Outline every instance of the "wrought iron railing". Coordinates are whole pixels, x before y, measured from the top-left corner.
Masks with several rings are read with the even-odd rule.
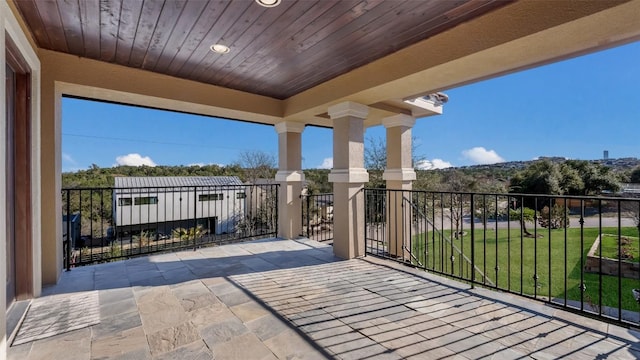
[[[277,210],[278,184],[264,185],[241,185],[207,186],[117,188],[66,188],[62,190],[63,212],[63,237],[64,263],[67,270],[76,266],[113,261],[158,252],[183,249],[277,235],[278,214]]]
[[[365,189],[365,237],[367,254],[387,258],[477,285],[517,294],[590,315],[636,326],[640,324],[639,306],[640,288],[640,199],[608,197],[561,196],[512,194],[491,194]]]
[[[314,194],[302,195],[302,235],[310,239],[322,242],[329,242],[333,240],[333,193],[324,193],[322,194]]]

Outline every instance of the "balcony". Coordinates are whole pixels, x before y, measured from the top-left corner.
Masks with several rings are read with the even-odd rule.
[[[389,156],[383,176],[388,189],[409,189],[415,176],[411,167],[411,130],[417,117],[438,114],[442,108],[425,109],[406,100],[639,40],[638,16],[640,1],[582,2],[490,1],[432,2],[292,1],[267,9],[253,1],[113,2],[18,1],[0,1],[2,66],[9,78],[3,103],[7,115],[0,136],[5,155],[1,183],[0,249],[7,249],[0,275],[7,282],[0,295],[9,315],[18,301],[33,303],[15,342],[11,335],[12,319],[0,322],[0,359],[78,357],[183,358],[207,355],[228,358],[306,357],[371,358],[501,355],[545,357],[635,357],[636,332],[564,313],[569,309],[629,327],[637,325],[633,300],[628,300],[636,279],[623,279],[621,261],[611,266],[586,262],[589,246],[600,233],[589,229],[585,214],[570,212],[571,231],[560,237],[539,228],[535,212],[532,237],[534,265],[521,262],[513,270],[498,261],[506,252],[500,245],[517,243],[518,234],[501,235],[502,227],[491,233],[490,207],[482,209],[482,227],[475,221],[483,195],[463,195],[461,231],[446,226],[447,195],[418,199],[384,193],[371,203],[362,189],[369,178],[363,164],[364,128],[385,125]],[[101,220],[111,215],[104,197],[90,192],[80,200],[102,214],[83,222],[74,238],[74,210],[61,202],[62,98],[67,96],[258,123],[274,127],[278,135],[277,214],[271,218],[223,224],[212,216],[202,220],[194,203],[220,200],[219,192],[193,195],[193,202],[183,206],[190,193],[176,200],[186,217],[161,218],[149,208],[161,199],[151,192],[121,202],[144,222],[126,224]],[[302,133],[307,125],[333,128],[333,169],[329,175],[334,194],[333,254],[327,246],[305,240],[222,243],[277,236],[289,239],[327,224],[328,218],[302,225]],[[551,259],[553,244],[572,245],[578,238],[579,254],[561,251],[572,263],[560,273]],[[584,267],[612,270],[617,283],[583,281]],[[559,288],[579,295],[563,297],[544,278],[556,274],[567,280]],[[172,222],[179,236],[135,225]],[[619,208],[614,238],[630,237]],[[212,54],[210,48],[227,39],[230,54]],[[540,108],[539,97],[533,97],[531,107]],[[447,277],[431,278],[433,272]]]
[[[282,358],[390,359],[421,358],[552,358],[569,357],[634,359],[640,356],[637,304],[630,289],[638,287],[638,273],[624,268],[625,261],[605,260],[605,234],[637,239],[638,199],[503,194],[451,193],[364,189],[365,258],[342,260],[336,257],[330,244],[304,238],[295,241],[272,238],[228,244],[210,241],[212,233],[192,238],[183,246],[156,248],[150,256],[139,247],[116,260],[88,250],[100,264],[88,266],[73,265],[57,285],[45,288],[42,297],[34,300],[9,349],[9,359],[56,358],[72,352],[82,358],[206,358],[243,359]],[[302,221],[331,227],[330,194],[305,198]],[[97,190],[66,190],[62,192],[68,209],[93,197],[106,197]],[[244,187],[177,189],[198,198],[198,193],[247,192]],[[125,190],[130,197],[170,193],[169,189]],[[533,207],[533,222],[526,227],[525,205]],[[144,203],[148,215],[152,205],[169,206],[161,200]],[[114,232],[116,244],[124,249],[123,232]],[[326,235],[308,230],[308,234],[325,240]],[[626,252],[639,253],[637,242]],[[163,224],[157,220],[137,227]],[[118,215],[106,220],[117,224]]]
[[[66,358],[70,353],[79,358],[202,358],[245,359],[334,358],[338,359],[465,358],[561,358],[601,358],[634,359],[640,356],[639,332],[577,315],[558,308],[507,294],[467,285],[373,256],[345,261],[335,258],[330,246],[310,240],[265,239],[256,241],[183,251],[77,268],[65,273],[58,285],[44,289],[44,296],[34,301],[22,327],[8,353],[8,359]]]

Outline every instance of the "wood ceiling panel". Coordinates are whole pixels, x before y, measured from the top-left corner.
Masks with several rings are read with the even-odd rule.
[[[253,4],[247,1],[240,1],[238,2],[230,2],[221,17],[215,23],[203,41],[203,46],[196,48],[188,60],[180,70],[173,74],[180,77],[196,79],[198,75],[203,76],[204,69],[203,68],[206,64],[202,64],[211,53],[209,49],[210,45],[218,43],[227,29],[237,22],[244,13],[247,8]]]
[[[20,7],[20,10],[26,23],[31,26],[31,31],[35,41],[37,42],[39,46],[48,49],[52,49],[52,47],[48,37],[48,34],[42,21],[39,14],[38,8],[36,4],[33,0],[26,0],[19,3]]]
[[[84,50],[83,55],[76,54],[76,55],[83,56],[94,59],[100,59],[100,26],[98,26],[100,22],[100,6],[99,2],[87,1],[79,1],[79,14],[77,14],[81,20],[81,27],[84,44]]]
[[[406,39],[414,39],[418,33],[420,39],[428,37],[433,29],[443,24],[446,20],[443,15],[424,21],[425,14],[434,13],[440,14],[464,2],[460,1],[451,2],[414,2],[415,8],[397,8],[396,16],[401,15],[404,20],[401,27],[391,21],[381,26],[371,29],[367,26],[351,34],[343,41],[337,43],[341,45],[333,51],[344,55],[335,58],[333,62],[308,77],[308,82],[317,83],[330,74],[334,74],[340,71],[345,72],[366,64],[367,59],[362,57],[361,53],[366,51],[377,57],[383,57],[415,42]],[[293,77],[284,83],[284,87],[291,88],[293,92],[301,91],[302,87]]]
[[[128,64],[131,56],[142,11],[143,1],[126,1],[122,3],[121,10],[120,21],[117,38],[115,58],[115,62],[121,64]]]
[[[154,71],[162,72],[163,73],[167,71],[167,68],[187,38],[198,21],[194,21],[193,19],[197,19],[199,20],[207,4],[208,3],[204,1],[187,2],[181,14],[154,67]]]
[[[69,52],[76,54],[80,53],[84,53],[84,42],[82,28],[82,24],[76,21],[76,15],[81,11],[77,0],[73,1],[69,1],[66,1],[59,4],[59,12]]]
[[[461,2],[451,2],[408,2],[400,4],[387,12],[381,13],[379,17],[361,26],[355,31],[350,31],[345,38],[332,38],[325,42],[331,44],[331,50],[335,55],[321,67],[312,72],[305,74],[306,82],[310,84],[318,84],[329,75],[333,77],[351,70],[369,62],[371,58],[378,58],[391,53],[401,48],[398,44],[398,39],[394,38],[395,34],[406,29],[419,29],[424,22],[424,14],[443,11]],[[306,89],[308,85],[302,84],[293,77],[286,79],[271,79],[267,74],[264,84],[276,82],[295,93]],[[302,61],[298,66],[305,69],[310,67],[309,59],[320,56],[317,52],[305,52]],[[391,17],[402,17],[403,21],[399,24],[391,21],[383,21]],[[370,57],[363,57],[362,53],[367,53]],[[413,17],[418,21],[410,21]]]
[[[136,29],[133,45],[128,63],[123,63],[126,65],[137,68],[142,67],[147,50],[149,46],[164,4],[164,0],[145,0],[143,3],[142,9]]]
[[[357,28],[359,24],[366,21],[382,10],[386,10],[398,6],[400,2],[393,1],[375,0],[370,1],[363,1],[356,5],[323,28],[315,32],[298,44],[295,44],[295,49],[297,53],[302,53],[317,45],[322,41],[332,36],[335,38],[337,33],[346,33]],[[322,43],[327,45],[327,42]]]
[[[267,89],[277,84],[285,88],[288,81],[298,81],[302,78],[308,79],[309,76],[322,71],[343,55],[335,49],[338,41],[346,47],[350,47],[354,44],[342,40],[348,37],[357,29],[383,14],[388,13],[402,3],[395,1],[366,1],[358,3],[334,20],[298,43],[289,45],[296,52],[284,61],[280,61],[277,67],[261,75],[262,81],[257,89]],[[319,57],[324,61],[316,62],[316,66],[311,66]],[[283,68],[290,68],[296,71],[283,71]]]
[[[182,17],[181,16],[182,12],[186,5],[186,1],[180,1],[170,0],[165,2],[155,27],[149,47],[145,55],[142,65],[142,69],[152,70],[155,66],[157,61],[161,55],[174,29]]]
[[[15,0],[38,45],[44,48],[197,81],[283,99],[322,83],[500,6],[507,1],[479,0],[285,0],[276,8],[263,8],[251,0]],[[218,42],[232,49],[227,55],[210,52],[209,46]]]
[[[215,66],[215,71],[211,71],[205,81],[225,85],[222,80],[229,70],[235,69],[234,61],[241,61],[240,56],[245,53],[255,54],[257,49],[261,47],[265,44],[273,40],[272,34],[281,33],[285,30],[282,26],[292,22],[285,16],[288,10],[293,7],[299,10],[293,15],[299,16],[303,13],[307,7],[299,6],[294,6],[301,3],[286,2],[275,8],[278,11],[264,11],[250,27],[237,40],[232,42],[232,52],[223,56],[216,57]]]
[[[108,62],[113,62],[115,59],[118,37],[118,31],[120,23],[121,7],[121,0],[101,0],[100,5],[100,60]]]
[[[261,64],[261,60],[271,57],[283,56],[280,53],[271,51],[282,47],[287,41],[287,36],[275,37],[268,35],[272,33],[281,34],[299,31],[305,23],[309,22],[311,18],[315,17],[314,12],[310,11],[308,4],[294,3],[294,5],[286,11],[274,22],[260,34],[252,44],[244,49],[230,62],[225,67],[218,75],[220,84],[224,86],[228,86],[233,83],[235,87],[241,87],[241,83],[245,83],[255,76],[256,72],[256,65]],[[322,13],[334,5],[330,2],[316,2],[312,8],[318,10]],[[242,78],[234,75],[238,73],[242,73]],[[315,8],[316,3],[321,5]]]
[[[331,45],[327,48],[315,47],[303,53],[297,66],[305,69],[309,69],[311,59],[321,56],[321,51],[330,51],[334,56],[325,56],[330,60],[323,63],[323,66],[307,73],[305,77],[309,83],[317,83],[328,74],[334,74],[338,75],[370,62],[369,58],[362,56],[363,52],[368,53],[370,57],[380,57],[391,53],[399,48],[394,34],[405,29],[417,29],[424,21],[424,15],[418,17],[417,21],[411,21],[411,18],[416,18],[415,14],[419,14],[440,11],[461,2],[420,1],[402,3],[398,2],[387,2],[396,5],[391,7],[377,7],[376,18],[361,24],[356,30],[334,34],[322,43]],[[305,87],[294,77],[284,78],[272,78],[275,74],[271,73],[264,76],[266,84],[277,82],[287,88],[291,87],[296,92]],[[391,17],[403,17],[402,25],[392,21],[383,21]],[[373,15],[374,11],[368,13]]]
[[[246,59],[257,59],[264,58],[268,48],[275,46],[274,41],[274,37],[269,34],[282,34],[286,31],[291,31],[290,26],[307,12],[308,6],[299,2],[284,3],[288,6],[282,8],[278,7],[279,12],[266,12],[265,14],[273,14],[273,18],[267,19],[261,18],[258,23],[263,22],[265,23],[254,26],[243,36],[252,40],[242,48],[234,48],[232,56],[224,56],[229,60],[219,65],[225,65],[215,73],[215,76],[210,78],[209,81],[215,81],[223,86],[233,81],[241,81],[234,74],[242,72],[242,78],[247,79],[249,68],[246,63]],[[268,20],[270,24],[265,24]]]
[[[363,58],[360,54],[365,51],[371,53],[375,58],[379,58],[403,48],[423,39],[427,38],[452,27],[451,19],[444,15],[433,17],[426,21],[420,21],[420,18],[432,13],[443,14],[449,9],[456,9],[460,4],[465,5],[463,1],[451,2],[432,2],[426,9],[418,8],[410,12],[411,16],[417,14],[416,22],[411,23],[411,17],[403,14],[403,24],[408,26],[397,27],[402,31],[395,31],[391,28],[382,27],[367,34],[370,40],[386,44],[387,48],[377,47],[369,42],[363,40],[358,44],[349,47],[348,56],[342,57],[340,61],[324,68],[307,78],[307,82],[311,84],[318,84],[322,82],[329,76],[335,76],[341,71],[347,71],[366,64],[367,59]],[[282,85],[293,93],[297,93],[308,88],[295,79],[291,79]],[[458,12],[455,19],[456,23],[460,23],[474,16],[475,12]],[[492,0],[473,1],[478,6],[484,6],[490,9],[496,8],[499,3]],[[335,51],[346,52],[345,47]],[[354,43],[349,40],[343,43]],[[476,11],[488,11],[485,9]],[[425,54],[426,58],[430,54]]]
[[[38,11],[48,37],[51,48],[64,52],[68,52],[68,46],[67,48],[66,38],[59,13],[57,3],[53,2],[43,1],[41,2],[37,2]]]
[[[165,42],[161,52],[157,58],[153,67],[153,70],[159,72],[164,73],[176,54],[180,50],[180,46],[185,42],[187,37],[197,22],[193,20],[199,18],[207,4],[205,1],[190,1],[185,3],[179,16],[172,29],[170,34]]]
[[[286,66],[289,61],[295,57],[298,53],[295,45],[326,26],[338,17],[353,8],[357,2],[344,0],[336,2],[320,1],[320,4],[333,4],[330,8],[325,10],[324,7],[318,6],[310,9],[306,14],[312,14],[309,18],[310,21],[306,24],[302,24],[304,28],[290,32],[294,35],[288,36],[279,36],[277,41],[271,46],[269,51],[262,57],[256,57],[250,60],[251,67],[247,67],[251,73],[245,75],[246,80],[238,82],[238,86],[243,88],[249,85],[257,74],[266,74],[281,66]]]
[[[205,42],[213,28],[227,7],[228,3],[224,1],[210,1],[196,22],[190,33],[189,33],[172,60],[166,71],[169,73],[176,74],[190,58],[195,51],[201,48],[205,48],[211,45]]]
[[[202,60],[191,74],[197,81],[209,82],[209,78],[223,67],[225,59],[233,55],[236,49],[242,49],[255,35],[255,31],[249,31],[254,25],[264,14],[268,12],[267,18],[270,18],[274,13],[261,6],[248,6],[237,22],[233,23],[216,43],[226,45],[235,50],[228,54],[218,54],[211,52],[207,52]],[[255,27],[261,26],[256,23]],[[244,36],[245,32],[248,35]]]

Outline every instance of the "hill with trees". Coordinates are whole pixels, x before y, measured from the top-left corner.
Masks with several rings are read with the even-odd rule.
[[[609,165],[603,161],[565,160],[561,158],[544,158],[536,161],[518,162],[517,166],[511,163],[428,170],[416,170],[417,178],[414,182],[414,189],[436,191],[490,192],[500,193],[513,192],[579,195],[595,195],[605,191],[615,191],[621,182],[640,183],[640,166],[632,167],[636,162],[624,161],[625,166],[614,160],[609,160],[614,166]],[[224,166],[217,165],[193,166],[121,166],[101,168],[94,164],[86,170],[62,173],[62,187],[67,188],[112,187],[116,176],[238,176],[243,182],[251,182],[261,178],[274,179],[276,170],[276,162],[272,157],[255,154],[246,154],[235,164]],[[314,194],[332,192],[332,184],[328,182],[329,169],[306,169],[304,172],[309,190]],[[370,167],[370,181],[366,187],[382,188],[386,185],[382,178],[383,169]]]

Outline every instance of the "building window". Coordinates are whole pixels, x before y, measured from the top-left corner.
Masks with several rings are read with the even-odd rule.
[[[217,193],[219,194],[202,194],[198,196],[199,201],[211,201],[222,200],[224,199],[224,195],[221,193]]]
[[[135,200],[135,205],[149,205],[158,204],[158,198],[157,196],[154,196],[150,197],[136,197]]]
[[[121,206],[131,206],[132,204],[132,199],[130,198],[119,198],[118,201],[118,205]]]
[[[247,197],[246,193],[242,192],[238,192],[240,193],[236,193],[236,199],[245,199]]]

